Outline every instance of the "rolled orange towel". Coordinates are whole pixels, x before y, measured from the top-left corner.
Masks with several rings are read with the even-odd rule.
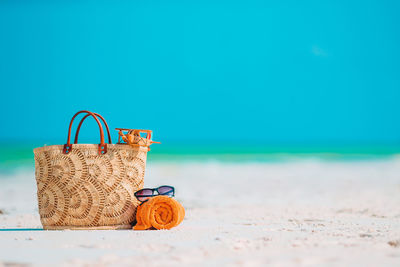
[[[163,195],[159,195],[151,198],[147,201],[140,205],[137,209],[136,217],[137,223],[133,228],[135,230],[145,230],[153,227],[156,229],[170,229],[180,224],[185,216],[185,211],[183,206],[177,201],[173,198]]]

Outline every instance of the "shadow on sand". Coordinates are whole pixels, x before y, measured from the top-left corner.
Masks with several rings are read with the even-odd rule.
[[[5,229],[0,229],[0,233],[2,231],[41,231],[45,230],[42,228],[3,228]]]

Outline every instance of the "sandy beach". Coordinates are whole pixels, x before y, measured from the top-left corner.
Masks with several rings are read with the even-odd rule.
[[[390,157],[385,159],[354,161],[328,161],[313,159],[267,163],[175,162],[153,162],[148,164],[144,186],[152,187],[164,184],[175,185],[176,197],[186,207],[186,218],[178,227],[168,231],[135,231],[131,230],[109,231],[42,231],[37,209],[36,188],[33,168],[2,174],[0,192],[0,266],[180,266],[307,266],[400,266],[400,157]]]
[[[143,1],[0,1],[0,257],[0,267],[23,266],[83,266],[194,267],[257,266],[400,267],[400,1],[265,1],[261,0]],[[141,229],[171,229],[138,231],[131,228]],[[154,189],[140,191],[144,187]]]

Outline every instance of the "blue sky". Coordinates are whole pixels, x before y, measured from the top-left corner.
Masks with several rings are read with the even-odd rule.
[[[0,86],[2,101],[0,108],[0,142],[19,140],[64,143],[69,119],[77,110],[86,109],[101,113],[112,127],[143,128],[154,130],[156,139],[163,141],[216,142],[311,144],[400,144],[400,32],[399,1],[317,1],[249,1],[69,1],[53,3],[49,1],[18,2],[0,1]],[[83,141],[98,143],[95,125],[92,120],[83,131]]]

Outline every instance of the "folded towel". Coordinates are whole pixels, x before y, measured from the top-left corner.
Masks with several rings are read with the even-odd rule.
[[[137,210],[136,216],[137,224],[132,228],[135,230],[144,230],[148,229],[152,227],[156,229],[170,229],[180,224],[185,216],[185,211],[182,205],[177,201],[173,198],[166,196],[161,195],[159,196],[151,197],[150,199],[139,206]]]

